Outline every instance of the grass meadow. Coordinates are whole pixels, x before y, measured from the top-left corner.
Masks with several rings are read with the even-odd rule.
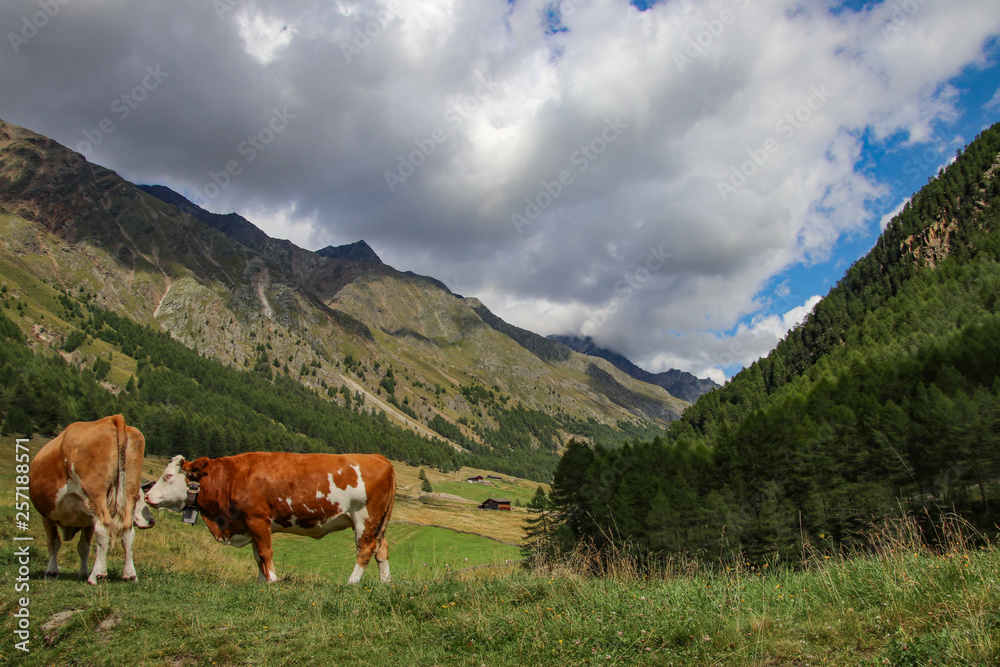
[[[509,561],[516,549],[501,539],[469,534],[467,517],[459,530],[415,525],[422,519],[451,520],[477,512],[462,504],[422,503],[419,494],[407,495],[405,477],[418,471],[400,471],[401,491],[397,509],[409,523],[393,523],[389,531],[394,582],[380,585],[374,566],[357,587],[344,584],[352,562],[350,535],[340,532],[317,541],[287,535],[278,541],[279,583],[257,584],[250,550],[217,545],[201,522],[194,528],[161,511],[159,525],[136,538],[137,584],[121,582],[121,548],[109,556],[109,581],[93,588],[77,580],[75,545],[62,547],[58,580],[43,580],[46,556],[40,520],[34,511],[28,533],[14,529],[13,442],[6,440],[0,462],[0,662],[29,665],[275,665],[362,663],[372,665],[824,665],[1000,665],[1000,552],[990,543],[975,547],[958,522],[948,523],[946,547],[935,551],[922,546],[904,522],[883,527],[878,552],[864,556],[807,554],[795,567],[751,567],[737,562],[709,567],[690,558],[663,563],[652,577],[623,557],[599,564],[607,574],[599,579],[581,574],[596,564],[587,552],[553,572],[528,573]],[[14,593],[18,571],[13,536],[35,536],[30,553],[30,592]],[[16,599],[23,595],[29,599],[31,637],[27,654],[14,649]],[[518,522],[522,514],[491,512],[490,520]],[[504,535],[510,530],[487,524],[487,528]]]

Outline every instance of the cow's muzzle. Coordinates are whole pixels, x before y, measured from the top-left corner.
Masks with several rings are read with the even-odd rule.
[[[140,487],[143,499],[149,507],[157,507],[153,503],[149,502],[148,493],[156,483],[156,481],[150,481],[143,483]]]

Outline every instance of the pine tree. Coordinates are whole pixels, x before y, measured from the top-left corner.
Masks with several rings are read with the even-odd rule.
[[[534,496],[527,506],[528,516],[525,520],[524,530],[525,538],[522,553],[527,567],[544,567],[552,564],[555,560],[557,553],[555,534],[554,514],[550,500],[543,488],[539,485]]]

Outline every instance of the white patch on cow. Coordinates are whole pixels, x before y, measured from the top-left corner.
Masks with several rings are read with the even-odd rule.
[[[125,552],[125,562],[122,577],[125,580],[132,580],[137,581],[138,579],[133,560],[132,551],[136,531],[133,526],[128,526],[125,531],[122,538],[122,545]]]
[[[359,465],[353,465],[358,480],[356,485],[341,489],[337,487],[333,473],[327,473],[328,489],[325,493],[322,489],[316,491],[316,500],[324,500],[332,506],[337,507],[338,513],[332,516],[328,515],[326,510],[316,509],[303,505],[303,512],[313,517],[317,512],[323,512],[323,520],[310,527],[303,527],[299,522],[303,517],[292,515],[290,526],[283,526],[271,519],[272,532],[288,533],[318,539],[332,532],[352,527],[355,529],[355,541],[363,534],[364,524],[368,517],[367,506],[367,494]],[[342,467],[336,474],[342,474]]]
[[[365,569],[359,565],[356,564],[352,573],[348,580],[348,584],[358,584],[361,578],[364,573]]]
[[[377,563],[380,575],[381,582],[386,583],[390,582],[391,580],[388,560],[384,561],[378,561]]]
[[[332,505],[337,505],[340,511],[349,518],[349,522],[326,522],[323,527],[333,523],[324,533],[344,528],[350,525],[354,525],[357,540],[364,531],[364,522],[368,519],[367,504],[367,494],[364,480],[361,473],[360,465],[355,464],[351,466],[356,471],[357,481],[355,486],[349,486],[345,489],[341,489],[336,486],[333,474],[328,473],[329,492],[324,498]],[[342,469],[337,471],[338,476],[342,473]]]
[[[96,585],[99,580],[107,577],[107,555],[109,544],[109,536],[107,528],[99,521],[94,523],[94,536],[97,543],[94,567],[86,582],[91,585]]]
[[[367,502],[367,496],[364,482],[359,465],[350,466],[355,469],[357,476],[357,482],[356,486],[350,486],[342,490],[336,486],[333,473],[328,473],[329,492],[325,497],[330,504],[338,504],[342,512],[349,513],[359,507],[364,507]]]
[[[364,532],[365,526],[369,516],[367,506],[365,506],[353,513],[355,530],[355,539],[357,543],[361,538]]]
[[[94,513],[89,500],[84,492],[82,483],[75,471],[75,466],[71,466],[66,485],[59,489],[56,495],[55,507],[49,518],[62,526],[77,527],[88,527],[94,524]]]
[[[46,568],[46,575],[57,575],[59,571],[57,556],[58,549],[52,549],[50,552],[50,558]],[[84,539],[81,534],[80,541],[81,543]],[[83,563],[86,563],[85,558]],[[88,556],[89,554],[89,548],[88,550]]]
[[[289,507],[290,509],[292,506],[292,501],[291,497],[287,497],[285,500]]]

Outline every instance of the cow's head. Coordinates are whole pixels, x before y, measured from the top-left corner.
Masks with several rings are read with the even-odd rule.
[[[133,524],[136,528],[143,529],[152,528],[155,524],[155,520],[144,498],[144,494],[140,493],[134,508],[133,519]]]
[[[157,508],[162,508],[177,512],[181,512],[187,503],[188,493],[188,481],[198,481],[202,476],[205,465],[209,462],[208,458],[203,457],[191,462],[186,461],[182,456],[178,455],[173,458],[167,466],[159,479],[145,495],[146,502],[151,506]]]

